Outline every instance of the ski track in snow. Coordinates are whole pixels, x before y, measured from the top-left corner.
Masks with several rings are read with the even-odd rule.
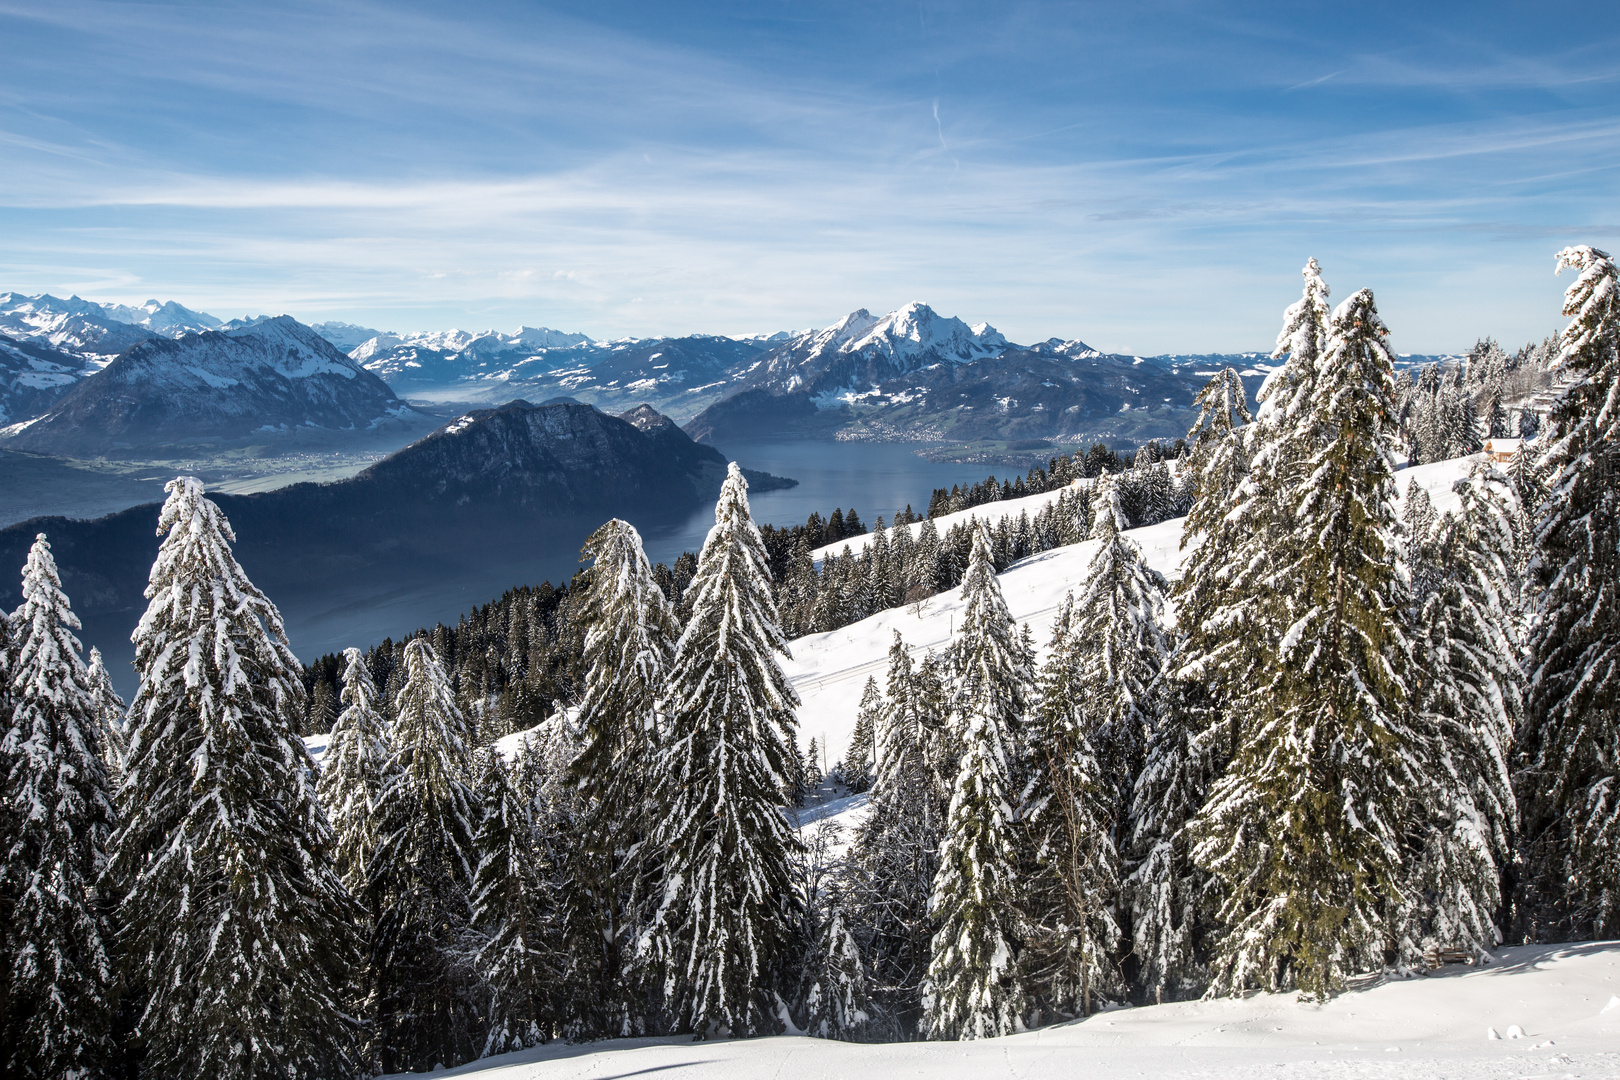
[[[793,657],[782,665],[803,703],[798,712],[801,744],[813,737],[828,749],[828,760],[840,760],[849,743],[867,677],[875,677],[881,690],[885,683],[888,649],[897,630],[915,657],[929,650],[942,651],[952,638],[963,608],[958,589],[950,589],[922,603],[886,610],[835,631],[801,637],[788,643]],[[1097,544],[1087,541],[1038,553],[1011,566],[998,577],[1011,614],[1020,623],[1029,622],[1040,659],[1044,659],[1051,624],[1066,593],[1083,585]],[[1461,500],[1451,489],[1481,455],[1399,470],[1395,475],[1400,500],[1413,479],[1428,491],[1437,514],[1458,509]],[[1179,576],[1183,519],[1178,518],[1124,533],[1141,547],[1147,563],[1171,579]],[[1057,491],[989,504],[934,519],[942,537],[953,524],[981,517],[993,526],[1005,516],[1034,515],[1058,495]],[[871,534],[817,549],[818,559],[848,543],[854,553],[864,550]],[[909,526],[915,538],[920,523]]]
[[[1453,965],[1427,977],[1363,979],[1355,988],[1322,1005],[1300,1002],[1294,994],[1270,994],[1109,1010],[1078,1021],[1009,1037],[972,1042],[853,1044],[790,1036],[696,1043],[684,1038],[612,1040],[585,1044],[555,1044],[475,1062],[444,1074],[490,1080],[555,1080],[588,1076],[596,1080],[667,1073],[696,1080],[732,1080],[779,1075],[801,1080],[836,1080],[848,1077],[927,1077],[945,1080],[1109,1080],[1129,1078],[1244,1080],[1263,1078],[1388,1078],[1392,1080],[1500,1080],[1535,1077],[1620,1078],[1620,1009],[1603,1010],[1620,985],[1620,942],[1504,948],[1495,964],[1482,968]],[[1487,1027],[1503,1032],[1516,1023],[1527,1033],[1523,1039],[1488,1040]]]

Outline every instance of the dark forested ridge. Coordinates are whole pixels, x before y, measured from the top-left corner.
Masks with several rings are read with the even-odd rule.
[[[619,419],[578,403],[538,406],[515,402],[499,408],[472,412],[348,480],[325,484],[299,484],[255,495],[212,495],[236,529],[238,557],[253,578],[288,604],[303,598],[356,597],[415,578],[458,573],[470,560],[495,566],[516,565],[540,542],[576,545],[606,516],[619,515],[647,525],[678,518],[714,496],[726,471],[720,452],[693,442],[672,423],[643,407]],[[38,532],[50,535],[65,586],[75,598],[89,638],[114,647],[126,639],[143,605],[147,571],[157,550],[157,506],[150,504],[91,521],[41,518],[0,530],[0,563],[21,560]],[[0,582],[0,604],[15,606],[17,585]],[[755,472],[751,480],[764,488],[793,482]]]

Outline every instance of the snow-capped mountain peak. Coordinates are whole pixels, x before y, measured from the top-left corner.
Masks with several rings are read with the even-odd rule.
[[[157,333],[172,337],[220,328],[223,324],[220,320],[206,313],[195,311],[173,301],[164,302],[151,298],[143,304],[134,307],[105,302],[99,306],[106,316],[117,321],[139,326]]]
[[[284,315],[262,321],[250,326],[224,331],[226,336],[263,343],[256,351],[256,356],[262,364],[289,378],[306,378],[313,375],[329,374],[351,379],[361,372],[359,365],[344,355],[320,334],[289,316]]]
[[[894,362],[908,360],[925,354],[932,358],[966,362],[1000,354],[1011,346],[1005,337],[987,323],[970,326],[958,318],[941,316],[925,303],[914,301],[876,321],[865,334],[843,346],[842,351],[851,353],[871,351]]]

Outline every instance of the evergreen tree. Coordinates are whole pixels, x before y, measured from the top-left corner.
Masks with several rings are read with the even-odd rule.
[[[932,658],[915,666],[898,632],[889,651],[886,692],[875,722],[876,748],[870,810],[858,828],[849,855],[846,907],[869,943],[867,948],[875,998],[889,1022],[891,1035],[899,1037],[915,1032],[921,1011],[923,980],[930,961],[931,935],[928,907],[937,868],[948,790],[941,772],[944,738],[940,688]]]
[[[458,954],[459,938],[470,918],[469,893],[475,860],[472,843],[477,815],[468,779],[471,767],[467,728],[431,640],[418,636],[404,648],[402,685],[395,703],[394,744],[376,809],[378,836],[366,889],[374,924],[371,953],[377,1043],[383,1071],[419,1070],[469,1059],[483,1043],[476,1033],[482,1011]]]
[[[803,788],[807,796],[816,793],[825,781],[825,775],[821,765],[820,757],[821,751],[816,738],[812,737],[805,753],[801,769]]]
[[[369,877],[371,856],[377,844],[377,806],[393,744],[390,733],[378,710],[377,691],[359,648],[346,648],[341,699],[344,709],[334,723],[328,741],[317,790],[335,836],[333,860],[349,889],[358,896],[364,891]]]
[[[1362,289],[1333,313],[1330,342],[1307,400],[1300,487],[1290,495],[1294,534],[1282,551],[1277,579],[1295,594],[1284,608],[1288,622],[1259,636],[1277,635],[1278,651],[1262,675],[1257,714],[1246,724],[1236,756],[1201,814],[1196,858],[1226,889],[1216,986],[1232,992],[1255,982],[1272,989],[1294,984],[1319,998],[1340,987],[1346,973],[1381,963],[1390,932],[1386,916],[1401,892],[1401,839],[1411,792],[1428,789],[1406,720],[1406,672],[1410,651],[1400,626],[1405,597],[1396,563],[1393,458],[1393,358],[1370,291]]]
[[[1607,253],[1585,246],[1565,248],[1558,263],[1580,274],[1565,295],[1564,314],[1572,320],[1563,332],[1557,364],[1575,377],[1553,412],[1547,468],[1554,478],[1541,512],[1534,572],[1541,594],[1530,637],[1527,750],[1529,765],[1518,780],[1532,860],[1530,870],[1542,896],[1555,901],[1554,925],[1533,927],[1537,934],[1611,937],[1620,923],[1620,689],[1620,416],[1620,287],[1614,262]]]
[[[548,1037],[548,991],[560,974],[552,960],[555,951],[548,939],[548,885],[541,873],[530,811],[513,785],[510,769],[497,752],[487,751],[479,783],[480,823],[472,845],[479,859],[473,880],[471,925],[477,940],[474,965],[488,995],[487,1031],[481,1057],[517,1050],[543,1043]]]
[[[97,887],[115,814],[106,771],[98,755],[96,699],[73,632],[81,626],[62,591],[49,543],[41,532],[30,551],[22,578],[23,603],[11,621],[17,638],[10,673],[10,722],[0,755],[10,766],[0,790],[16,824],[0,846],[6,892],[16,899],[3,930],[7,970],[1,1062],[8,1077],[87,1078],[101,1075],[111,1060],[110,1020],[116,983],[109,956],[110,935]]]
[[[1182,534],[1181,550],[1186,553],[1183,574],[1174,591],[1179,623],[1186,639],[1182,651],[1183,662],[1192,666],[1188,676],[1206,684],[1219,672],[1205,669],[1199,661],[1222,645],[1220,630],[1205,625],[1224,600],[1232,579],[1228,560],[1245,538],[1241,525],[1231,512],[1249,473],[1249,459],[1241,426],[1251,422],[1241,379],[1235,369],[1228,367],[1209,380],[1196,399],[1201,414],[1188,435],[1193,447],[1188,466],[1195,497]]]
[[[1410,793],[1426,803],[1416,816],[1419,849],[1408,870],[1401,947],[1405,959],[1414,963],[1427,946],[1469,949],[1482,956],[1502,939],[1494,920],[1502,901],[1500,879],[1512,851],[1515,813],[1508,758],[1512,734],[1521,718],[1522,677],[1515,623],[1509,612],[1513,495],[1505,476],[1478,462],[1469,478],[1457,484],[1462,510],[1435,521],[1426,496],[1414,485],[1409,496],[1415,622],[1413,669],[1424,672],[1414,696],[1414,723],[1431,788]]]
[[[1308,475],[1305,471],[1319,436],[1309,408],[1329,335],[1328,289],[1313,258],[1305,266],[1303,297],[1287,309],[1272,359],[1286,358],[1286,363],[1272,371],[1258,393],[1260,407],[1254,421],[1239,430],[1245,445],[1241,456],[1231,447],[1232,462],[1212,475],[1212,483],[1190,516],[1188,530],[1203,540],[1177,593],[1179,620],[1188,637],[1181,674],[1208,687],[1210,720],[1225,716],[1234,724],[1264,709],[1264,674],[1280,648],[1282,634],[1292,621],[1293,584],[1281,576],[1301,535],[1293,519],[1293,499]],[[1219,483],[1241,473],[1242,478],[1224,508]],[[1217,397],[1211,421],[1215,431],[1231,425],[1217,415],[1224,404]]]
[[[566,856],[571,884],[567,901],[569,976],[584,998],[587,1030],[629,1035],[642,1020],[641,994],[626,983],[635,940],[649,917],[647,893],[657,872],[646,843],[656,824],[651,815],[660,798],[653,794],[666,779],[658,770],[661,721],[659,706],[679,630],[673,611],[656,583],[636,529],[616,518],[598,529],[587,542],[584,553],[594,561],[580,614],[588,626],[584,646],[587,675],[578,719],[584,738],[580,755],[572,764],[584,816],[580,842]]]
[[[126,704],[113,686],[99,649],[92,647],[89,660],[88,681],[95,708],[97,748],[114,789],[121,779],[124,759],[127,752],[127,741],[124,731]]]
[[[869,677],[864,688],[850,744],[843,762],[843,780],[853,793],[861,793],[871,788],[874,771],[874,743],[877,721],[883,710],[883,696],[874,677]]]
[[[780,813],[796,762],[793,709],[799,702],[776,658],[788,654],[775,611],[763,542],[749,515],[746,480],[735,463],[729,470],[690,590],[692,615],[678,643],[668,682],[669,736],[657,771],[669,779],[655,837],[666,858],[666,893],[645,940],[647,953],[661,971],[669,1012],[676,1026],[702,1034],[715,1024],[740,1035],[777,1029],[776,989],[782,978],[799,916],[788,863],[799,842]]]
[[[1242,643],[1234,641],[1235,624],[1214,618],[1228,613],[1246,576],[1234,563],[1234,552],[1245,550],[1252,531],[1265,515],[1265,490],[1250,486],[1250,446],[1245,442],[1251,420],[1240,375],[1229,366],[1210,380],[1199,394],[1200,416],[1188,435],[1192,448],[1187,467],[1193,498],[1183,533],[1184,570],[1173,589],[1179,632],[1163,693],[1168,700],[1149,733],[1143,764],[1131,796],[1127,850],[1133,865],[1127,885],[1140,984],[1159,1001],[1167,989],[1176,994],[1191,990],[1205,975],[1199,959],[1199,926],[1205,907],[1207,876],[1193,866],[1187,827],[1204,803],[1211,780],[1224,766],[1231,742],[1227,726],[1242,714],[1230,705],[1249,693]],[[1281,341],[1292,347],[1294,319],[1290,315]],[[1307,301],[1318,290],[1307,267]],[[1231,514],[1240,496],[1246,500],[1246,515]],[[1314,347],[1308,334],[1301,347]]]
[[[1028,658],[1018,642],[994,572],[990,533],[982,522],[977,522],[962,592],[965,608],[953,653],[957,704],[953,720],[963,751],[952,795],[930,906],[936,928],[925,996],[930,1034],[937,1038],[978,1038],[1010,1033],[1021,1028],[1028,1003],[1017,965],[1018,886],[1014,807],[1021,785],[1021,727],[1030,689]]]
[[[851,1041],[862,1037],[872,1020],[869,980],[858,943],[839,908],[834,907],[826,919],[816,945],[806,1003],[808,1033],[815,1037]]]
[[[1083,656],[1079,677],[1089,721],[1089,736],[1103,775],[1110,778],[1111,790],[1105,794],[1111,822],[1122,827],[1136,776],[1140,773],[1148,733],[1157,718],[1158,677],[1171,648],[1163,626],[1165,580],[1145,564],[1139,547],[1121,532],[1124,523],[1113,476],[1100,477],[1094,494],[1092,540],[1098,545],[1076,604],[1073,632],[1080,642]]]
[[[157,1076],[322,1077],[345,1074],[354,1068],[352,1011],[344,999],[356,958],[352,932],[358,913],[329,860],[332,837],[313,790],[313,765],[297,733],[305,696],[278,610],[247,578],[231,554],[232,530],[197,478],[169,481],[158,529],[163,538],[146,593],[149,605],[133,635],[141,684],[130,711],[129,750],[118,798],[123,822],[112,843],[110,878],[121,889],[118,918],[128,983],[139,997],[135,1036],[144,1051],[143,1069]]]
[[[1120,986],[1112,956],[1120,934],[1111,907],[1118,890],[1118,860],[1113,834],[1112,782],[1102,771],[1091,741],[1088,689],[1085,681],[1086,647],[1075,631],[1074,595],[1068,594],[1054,623],[1049,656],[1037,682],[1037,706],[1031,711],[1029,741],[1033,758],[1020,816],[1027,834],[1025,848],[1030,865],[1024,890],[1026,948],[1020,960],[1032,996],[1044,1011],[1063,1017],[1088,1014],[1098,996],[1114,992]]]

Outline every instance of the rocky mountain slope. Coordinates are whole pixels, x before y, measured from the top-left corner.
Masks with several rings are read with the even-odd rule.
[[[18,339],[0,333],[0,426],[39,415],[94,368],[82,359],[27,339]]]
[[[387,385],[311,330],[286,315],[238,329],[190,334],[177,339],[151,338],[128,349],[100,371],[81,380],[39,416],[4,429],[0,434],[8,448],[74,456],[139,452],[162,446],[215,444],[299,428],[362,431],[412,416]]]

